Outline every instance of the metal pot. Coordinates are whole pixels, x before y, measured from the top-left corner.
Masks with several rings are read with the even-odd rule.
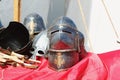
[[[10,22],[7,28],[3,30],[0,34],[0,47],[4,48],[5,49],[10,49],[12,51],[16,52],[20,54],[31,56],[31,53],[30,55],[29,50],[31,46],[31,42],[29,38],[29,33],[27,29],[26,29],[24,25],[18,22],[13,21],[11,22]]]

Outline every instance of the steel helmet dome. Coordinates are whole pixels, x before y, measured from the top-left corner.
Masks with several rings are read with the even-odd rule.
[[[72,20],[71,20],[67,17],[60,17],[56,19],[52,25],[52,26],[49,27],[48,30],[49,45],[48,50],[48,57],[49,67],[55,70],[61,71],[59,70],[64,70],[71,67],[76,64],[79,60],[79,44],[78,46],[79,42],[78,44],[79,40],[79,33],[75,25]]]
[[[31,36],[35,35],[46,29],[44,23],[43,19],[42,18],[39,14],[35,13],[30,13],[32,14],[27,15],[25,18],[23,23],[28,30],[30,35]]]

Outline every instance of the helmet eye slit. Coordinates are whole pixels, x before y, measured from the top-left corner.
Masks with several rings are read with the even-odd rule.
[[[38,53],[40,54],[44,54],[43,51],[39,50]]]
[[[57,30],[50,33],[53,34],[56,32],[59,32],[59,30]]]
[[[70,31],[63,30],[61,31],[67,33],[72,34]],[[50,33],[53,34],[60,31],[61,30],[57,30],[52,32]]]
[[[70,31],[62,30],[63,32],[67,33],[72,34]]]

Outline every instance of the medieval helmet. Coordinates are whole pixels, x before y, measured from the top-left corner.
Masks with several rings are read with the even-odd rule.
[[[18,53],[21,54],[30,56],[30,54],[28,52],[31,45],[31,43],[29,39],[29,33],[25,26],[22,24],[18,22],[12,21],[11,21],[8,26],[8,27],[3,30],[0,34],[0,47],[5,49],[9,49],[10,50]]]
[[[3,26],[1,22],[1,19],[0,22],[0,30]]]
[[[60,16],[62,17],[58,17],[55,21],[54,20],[51,26],[52,26],[56,24],[65,24],[70,26],[75,29],[77,29],[76,25],[75,24],[72,19],[69,19],[71,18],[64,16]]]
[[[47,36],[47,30],[43,30],[45,31],[42,31],[37,35],[34,37],[31,49],[30,50],[31,53],[33,54],[31,58],[34,59],[36,59],[36,56],[41,56],[45,57],[46,55],[49,42],[49,40]]]
[[[69,68],[76,64],[79,60],[79,50],[80,52],[79,48],[80,50],[79,45],[79,33],[76,27],[71,19],[67,17],[59,17],[54,23],[50,28],[49,26],[48,33],[49,42],[48,53],[48,57],[49,67],[53,69],[58,71],[65,70],[68,68]]]
[[[0,33],[5,29],[2,24],[0,20]]]
[[[37,34],[43,30],[45,30],[46,29],[42,18],[39,14],[35,13],[30,13],[32,14],[27,15],[24,20],[23,24],[25,25],[29,32],[30,36],[33,35]]]

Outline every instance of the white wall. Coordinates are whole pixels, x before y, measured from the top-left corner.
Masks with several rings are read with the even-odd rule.
[[[119,44],[115,41],[117,41],[117,38],[114,30],[113,29],[112,25],[109,18],[108,17],[107,12],[106,14],[105,8],[102,3],[101,1],[103,0],[91,0],[93,1],[92,4],[90,19],[90,25],[89,23],[90,30],[89,28],[90,32],[90,36],[92,43],[92,44],[94,51],[95,52],[99,53],[106,52],[118,49],[120,49],[120,44]],[[119,5],[120,1],[118,0],[104,0],[105,3],[107,8],[108,9],[111,16],[112,21],[117,32],[117,33],[119,36],[120,38],[120,18],[119,13],[120,15],[120,9],[119,11],[120,3]]]
[[[120,49],[120,44],[117,43],[117,39],[109,18],[108,17],[108,16],[103,5],[102,0],[80,0],[81,4],[82,4],[83,10],[86,20],[87,25],[88,27],[87,26],[89,33],[89,35],[87,35],[87,34],[84,27],[85,27],[83,23],[80,10],[78,4],[77,0],[71,0],[71,1],[68,11],[67,16],[71,17],[76,23],[77,26],[80,31],[84,33],[86,41],[85,39],[85,46],[87,51],[90,51],[96,53],[101,53],[110,51]],[[116,30],[120,38],[120,10],[119,11],[120,3],[119,5],[120,1],[118,0],[104,0],[106,5],[110,12],[111,17],[114,24]],[[93,50],[90,50],[89,40],[87,39],[90,39],[92,46]]]
[[[13,5],[13,0],[1,0],[0,3],[0,19],[2,23],[5,27],[8,26],[9,23],[12,19],[13,21],[13,7],[12,3]]]
[[[50,0],[21,0],[21,22],[23,22],[24,18],[29,14],[35,12],[39,14],[43,19],[46,24],[47,21],[47,17],[49,9],[49,6]],[[0,19],[2,23],[6,28],[11,20],[12,22],[13,20],[13,4],[14,0],[1,0],[0,3]]]

